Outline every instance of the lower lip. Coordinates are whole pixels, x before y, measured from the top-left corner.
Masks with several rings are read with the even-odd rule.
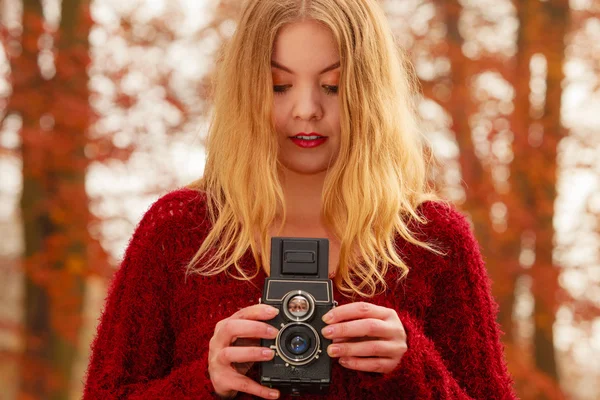
[[[292,142],[298,146],[304,148],[314,148],[319,146],[323,144],[328,139],[326,137],[322,138],[313,140],[304,140],[296,138],[291,138]]]

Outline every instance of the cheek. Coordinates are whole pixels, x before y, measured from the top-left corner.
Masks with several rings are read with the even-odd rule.
[[[340,125],[340,112],[339,108],[336,103],[336,105],[332,111],[333,118],[335,119],[337,127],[338,126]]]
[[[276,100],[275,100],[272,111],[272,117],[273,123],[278,131],[280,131],[285,127],[286,115],[285,106]]]
[[[330,105],[329,111],[330,119],[331,123],[335,129],[339,131],[340,125],[340,111],[338,103],[336,101],[336,103]]]

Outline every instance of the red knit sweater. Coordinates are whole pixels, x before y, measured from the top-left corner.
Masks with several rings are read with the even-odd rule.
[[[120,267],[111,282],[97,332],[91,347],[92,352],[85,379],[83,399],[203,399],[216,397],[207,371],[208,344],[217,322],[231,315],[239,309],[257,303],[262,291],[265,275],[261,267],[257,277],[251,282],[235,280],[222,274],[211,277],[191,276],[184,280],[184,267],[198,249],[210,227],[203,194],[187,189],[179,189],[167,194],[154,203],[142,218],[130,240]],[[385,293],[366,301],[396,309],[407,333],[408,349],[394,371],[383,375],[346,369],[333,359],[332,382],[328,399],[515,399],[511,377],[506,368],[500,336],[501,332],[495,320],[498,308],[490,293],[490,283],[477,243],[464,216],[455,209],[433,202],[425,202],[419,210],[432,222],[417,229],[418,238],[433,241],[447,249],[447,256],[440,256],[401,240],[397,242],[410,271],[407,278],[397,284],[395,267],[388,274],[389,288]],[[251,272],[257,267],[249,249],[241,264]],[[334,297],[341,305],[351,301],[334,289]],[[256,362],[247,375],[258,381],[258,366]],[[236,398],[247,399],[252,397],[240,392]],[[323,396],[306,396],[302,398],[323,398]]]

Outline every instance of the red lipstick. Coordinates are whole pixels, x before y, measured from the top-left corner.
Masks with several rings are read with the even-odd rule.
[[[319,146],[323,144],[327,139],[327,137],[321,135],[315,132],[307,133],[302,132],[290,138],[294,144],[302,148],[314,148]]]

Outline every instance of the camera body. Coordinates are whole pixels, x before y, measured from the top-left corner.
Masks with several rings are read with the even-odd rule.
[[[327,394],[331,379],[331,360],[326,350],[331,341],[322,336],[321,331],[325,324],[321,317],[338,304],[333,300],[333,289],[332,282],[328,277],[329,240],[321,238],[292,238],[272,237],[271,244],[270,276],[266,278],[261,303],[270,305],[279,309],[279,314],[273,319],[266,322],[278,329],[279,333],[276,339],[261,339],[261,346],[272,348],[276,353],[272,360],[260,363],[260,381],[262,385],[279,389],[282,394],[298,395],[307,393],[314,394]]]

